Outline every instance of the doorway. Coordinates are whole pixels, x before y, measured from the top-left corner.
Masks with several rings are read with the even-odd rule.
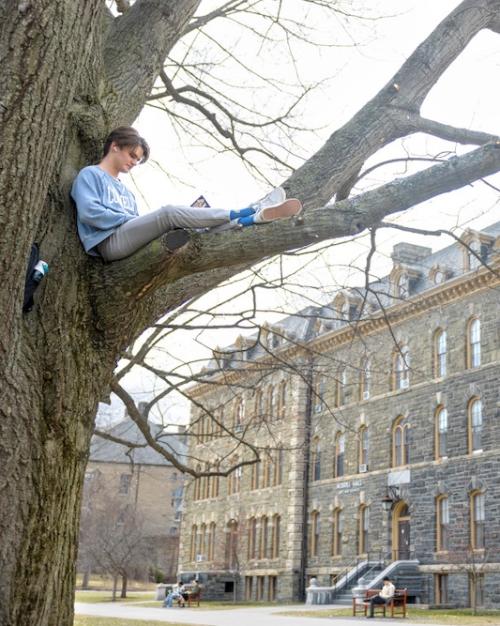
[[[408,506],[404,501],[400,501],[396,505],[393,512],[392,535],[392,560],[406,560],[410,559],[411,552],[410,547],[410,540],[411,536],[410,529],[410,515]]]

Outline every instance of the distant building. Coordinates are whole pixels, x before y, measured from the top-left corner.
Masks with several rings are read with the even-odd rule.
[[[363,573],[367,584],[375,585],[385,571],[408,589],[411,600],[435,604],[500,606],[500,428],[500,226],[499,222],[481,232],[467,230],[462,241],[433,254],[429,248],[403,243],[394,246],[391,275],[361,288],[342,290],[328,307],[310,307],[262,330],[258,337],[240,338],[234,346],[217,350],[204,373],[206,382],[197,384],[190,394],[196,402],[191,421],[190,453],[200,459],[198,469],[221,468],[255,458],[251,447],[237,444],[227,433],[244,438],[260,450],[261,463],[241,467],[226,477],[201,478],[187,484],[180,550],[180,570],[186,577],[197,574],[210,596],[289,601],[304,598],[307,581],[316,576],[323,600],[331,602],[350,589]]]
[[[183,474],[164,457],[146,444],[143,436],[134,421],[126,419],[112,427],[107,433],[112,439],[104,439],[98,436],[92,438],[89,461],[86,472],[86,488],[84,492],[84,507],[92,507],[92,502],[90,485],[98,480],[106,494],[123,509],[124,514],[131,510],[140,515],[144,534],[147,538],[151,549],[150,553],[151,569],[164,573],[167,578],[174,578],[176,574],[184,479]],[[187,453],[184,434],[169,433],[163,435],[161,425],[149,424],[153,435],[158,438],[159,443],[169,451],[182,458]],[[127,441],[140,447],[128,448],[113,439]]]

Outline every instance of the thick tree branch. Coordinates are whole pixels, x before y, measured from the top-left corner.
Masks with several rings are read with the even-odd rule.
[[[307,199],[306,207],[323,206],[341,189],[344,197],[347,192],[343,187],[356,177],[367,158],[389,143],[414,131],[412,125],[399,114],[401,110],[418,112],[425,98],[444,72],[460,54],[475,35],[483,29],[488,28],[494,23],[500,10],[500,0],[465,0],[447,16],[415,51],[375,97],[369,102],[344,126],[332,134],[323,147],[292,175],[284,185],[290,195]]]
[[[458,189],[479,179],[500,171],[500,141],[483,146],[460,157],[455,157],[412,175],[392,182],[338,203],[309,211],[296,222],[290,220],[266,226],[233,231],[226,234],[193,234],[193,240],[186,248],[171,256],[162,245],[160,238],[132,257],[99,269],[95,276],[96,284],[95,300],[101,317],[102,329],[109,339],[117,340],[130,332],[135,335],[142,327],[134,329],[136,319],[134,315],[135,303],[147,301],[149,323],[165,312],[166,302],[169,309],[180,305],[188,292],[193,297],[216,285],[220,280],[263,258],[263,249],[267,257],[329,239],[351,236],[376,225],[386,216],[403,211],[432,197]],[[110,307],[110,302],[117,303],[115,308]]]
[[[105,100],[108,117],[112,125],[122,122],[132,122],[143,108],[145,98],[151,91],[163,65],[165,59],[199,5],[200,0],[138,0],[121,16],[117,17],[108,31],[104,49],[104,59],[107,76],[111,84],[111,88]]]

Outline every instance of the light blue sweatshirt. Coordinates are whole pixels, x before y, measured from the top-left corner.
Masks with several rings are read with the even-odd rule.
[[[77,208],[77,222],[78,234],[86,252],[91,255],[98,256],[95,247],[112,234],[118,226],[138,215],[135,197],[121,182],[97,166],[89,166],[82,169],[73,182],[71,193]]]

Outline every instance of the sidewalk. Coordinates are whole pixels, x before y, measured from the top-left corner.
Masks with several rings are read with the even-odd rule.
[[[335,620],[327,619],[285,616],[276,614],[282,612],[303,611],[306,607],[297,605],[289,606],[284,605],[261,607],[241,607],[225,610],[204,610],[203,607],[192,609],[171,608],[173,609],[139,607],[117,602],[92,604],[82,603],[75,603],[75,614],[87,615],[149,621],[160,621],[205,626],[261,626],[366,626],[381,623],[379,618],[366,623],[366,618],[341,617]],[[390,623],[399,624],[404,623],[404,626],[423,626],[407,620],[392,619]],[[317,610],[325,609],[325,606],[318,606]],[[307,607],[308,610],[316,610],[316,607]],[[385,619],[384,624],[389,622]]]

